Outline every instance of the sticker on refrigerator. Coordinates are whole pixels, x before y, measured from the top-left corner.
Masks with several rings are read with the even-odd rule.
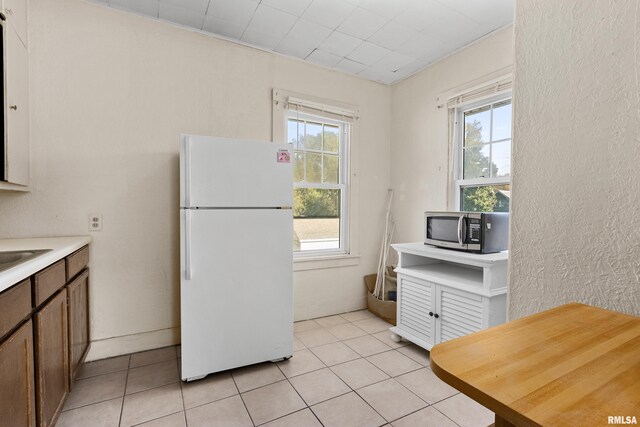
[[[280,149],[282,150],[278,150],[277,157],[277,162],[280,163],[290,163],[291,160],[290,151],[285,149]]]

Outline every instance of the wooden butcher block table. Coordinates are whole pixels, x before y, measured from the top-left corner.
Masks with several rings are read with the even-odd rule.
[[[640,318],[576,303],[572,303],[437,345],[431,350],[431,366],[434,373],[444,381],[496,413],[496,426],[585,426],[630,425],[640,424]]]

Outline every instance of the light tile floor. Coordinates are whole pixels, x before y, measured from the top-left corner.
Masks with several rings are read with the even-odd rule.
[[[389,324],[363,310],[354,312],[294,323],[294,356],[288,361],[273,363],[269,362],[210,375],[204,379],[190,383],[181,383],[179,375],[180,347],[169,347],[87,363],[83,367],[56,425],[62,427],[102,426],[107,427],[130,426],[181,427],[214,426],[318,427],[384,426],[405,427],[486,427],[494,421],[492,413],[438,379],[429,368],[429,352],[408,342],[396,343],[390,340]]]

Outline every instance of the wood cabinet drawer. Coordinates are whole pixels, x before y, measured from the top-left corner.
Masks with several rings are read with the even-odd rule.
[[[55,263],[43,270],[35,274],[34,287],[34,300],[36,307],[43,303],[43,302],[66,284],[65,260],[63,259]]]
[[[69,281],[85,268],[89,262],[89,248],[90,247],[86,246],[66,257],[66,280]]]
[[[0,338],[2,337],[17,325],[17,324],[30,315],[32,309],[31,296],[31,279],[27,279],[22,282],[5,291],[0,294]]]

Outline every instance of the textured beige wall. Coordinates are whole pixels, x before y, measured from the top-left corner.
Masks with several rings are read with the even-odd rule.
[[[350,76],[78,0],[31,0],[29,22],[31,82],[32,190],[29,194],[0,193],[0,237],[13,237],[87,234],[89,213],[103,214],[103,232],[94,233],[91,260],[91,332],[94,343],[91,357],[101,357],[165,345],[178,341],[179,301],[178,139],[181,132],[253,139],[270,140],[272,119],[271,88],[275,87],[360,106],[360,116],[356,147],[358,170],[353,170],[360,196],[352,210],[354,231],[360,234],[360,260],[357,266],[294,273],[295,317],[302,319],[365,307],[363,276],[375,270],[386,191],[389,184],[390,88]]]
[[[393,212],[397,225],[394,242],[413,242],[423,240],[424,227],[423,220],[425,210],[449,210],[448,199],[451,190],[448,186],[448,178],[450,171],[448,120],[447,108],[437,108],[439,96],[475,84],[480,84],[484,78],[498,72],[509,72],[513,59],[513,27],[507,27],[477,42],[393,87],[391,112],[392,121],[391,182],[395,192]]]
[[[512,319],[572,301],[577,301],[615,310],[640,315],[640,31],[640,18],[637,1],[540,0],[535,2],[519,0],[516,8],[515,41],[515,79],[510,278],[510,315]]]

